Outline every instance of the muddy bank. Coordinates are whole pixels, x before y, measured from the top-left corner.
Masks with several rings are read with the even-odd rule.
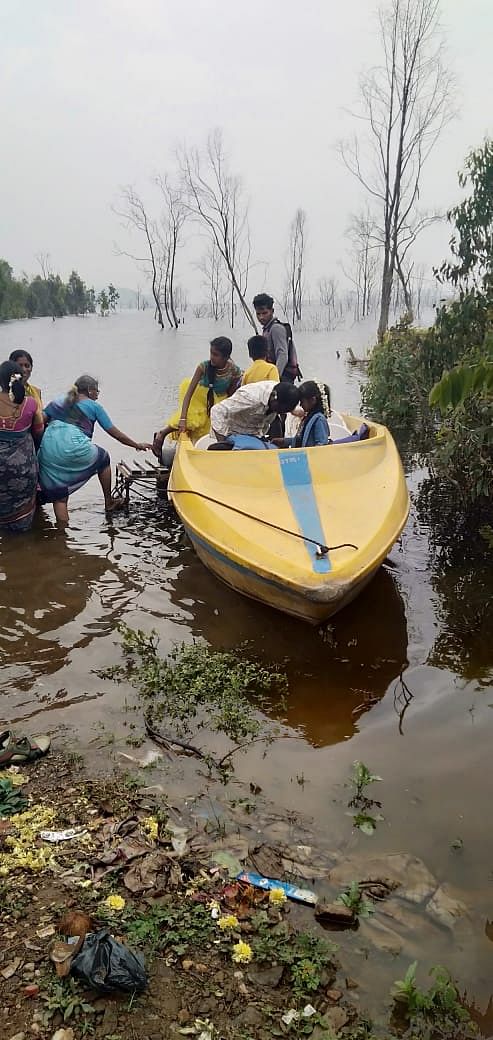
[[[361,977],[350,973],[339,945],[342,934],[362,952],[360,976],[378,948],[394,956],[401,948],[401,931],[422,931],[415,914],[424,907],[430,923],[451,929],[467,926],[469,911],[452,890],[440,885],[423,862],[406,854],[383,857],[348,855],[319,849],[310,822],[296,814],[278,813],[254,784],[236,784],[237,802],[226,812],[205,815],[201,801],[173,805],[149,778],[149,766],[96,779],[88,776],[81,757],[53,751],[43,761],[2,772],[2,779],[14,780],[13,793],[29,803],[0,820],[0,892],[3,926],[0,944],[1,1035],[8,1040],[19,1036],[79,1040],[86,1036],[126,1040],[154,1040],[183,1033],[225,1040],[310,1035],[319,1040],[403,1035],[407,1021],[389,1023],[389,1008],[383,1005],[371,1024],[361,998]],[[148,981],[143,991],[103,994],[69,972],[73,957],[66,938],[77,929],[83,940],[86,931],[105,930],[144,958]],[[300,902],[286,897],[277,885],[272,893],[235,880],[239,871],[252,871],[295,884],[306,893]],[[67,840],[49,841],[45,834],[71,828],[77,831]],[[464,1022],[439,1035],[458,1038],[470,1035]],[[148,763],[149,752],[138,751]]]

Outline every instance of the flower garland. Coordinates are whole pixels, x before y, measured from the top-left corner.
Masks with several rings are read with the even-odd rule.
[[[322,406],[323,412],[327,420],[331,417],[331,410],[329,402],[327,396],[325,385],[317,380],[316,382],[320,395]]]
[[[18,380],[22,380],[22,374],[18,373],[13,373],[10,378],[9,382],[9,386],[8,395],[11,402],[15,404],[15,397],[13,392],[13,388],[15,384]]]

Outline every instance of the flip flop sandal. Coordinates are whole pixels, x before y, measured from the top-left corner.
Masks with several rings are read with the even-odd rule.
[[[46,735],[40,735],[36,737],[30,738],[24,736],[19,737],[11,731],[4,731],[0,736],[0,767],[11,764],[23,763],[36,760],[48,752],[51,742],[50,738]]]

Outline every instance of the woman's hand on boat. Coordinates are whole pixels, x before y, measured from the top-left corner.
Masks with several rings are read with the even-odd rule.
[[[140,443],[140,442],[135,444],[135,450],[140,451],[154,450],[153,449],[153,444],[149,443]]]

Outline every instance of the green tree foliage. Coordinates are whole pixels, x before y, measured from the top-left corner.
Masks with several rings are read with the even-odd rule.
[[[107,316],[110,308],[110,305],[108,295],[105,289],[102,289],[97,298],[97,303],[100,309],[101,316]]]
[[[470,195],[450,211],[449,218],[454,224],[451,246],[453,261],[443,263],[438,273],[441,280],[447,281],[458,289],[458,297],[439,309],[432,329],[421,331],[402,326],[391,330],[382,343],[374,349],[369,368],[369,381],[363,392],[363,402],[369,413],[399,432],[405,427],[410,435],[418,433],[422,449],[428,446],[422,434],[434,429],[434,449],[430,458],[430,467],[436,481],[447,493],[441,496],[441,512],[444,527],[466,539],[471,532],[479,531],[493,519],[493,141],[486,141],[481,148],[472,152],[466,160],[466,172],[459,177],[461,187],[470,188]]]
[[[67,315],[82,315],[96,312],[96,296],[93,288],[88,288],[77,272],[73,269],[67,282],[63,281],[59,275],[50,274],[46,277],[36,276],[30,280],[26,275],[19,279],[15,278],[11,267],[6,260],[0,258],[0,320],[41,317],[46,316],[55,318]],[[114,286],[109,286],[112,291],[110,306],[114,310],[120,296]]]

